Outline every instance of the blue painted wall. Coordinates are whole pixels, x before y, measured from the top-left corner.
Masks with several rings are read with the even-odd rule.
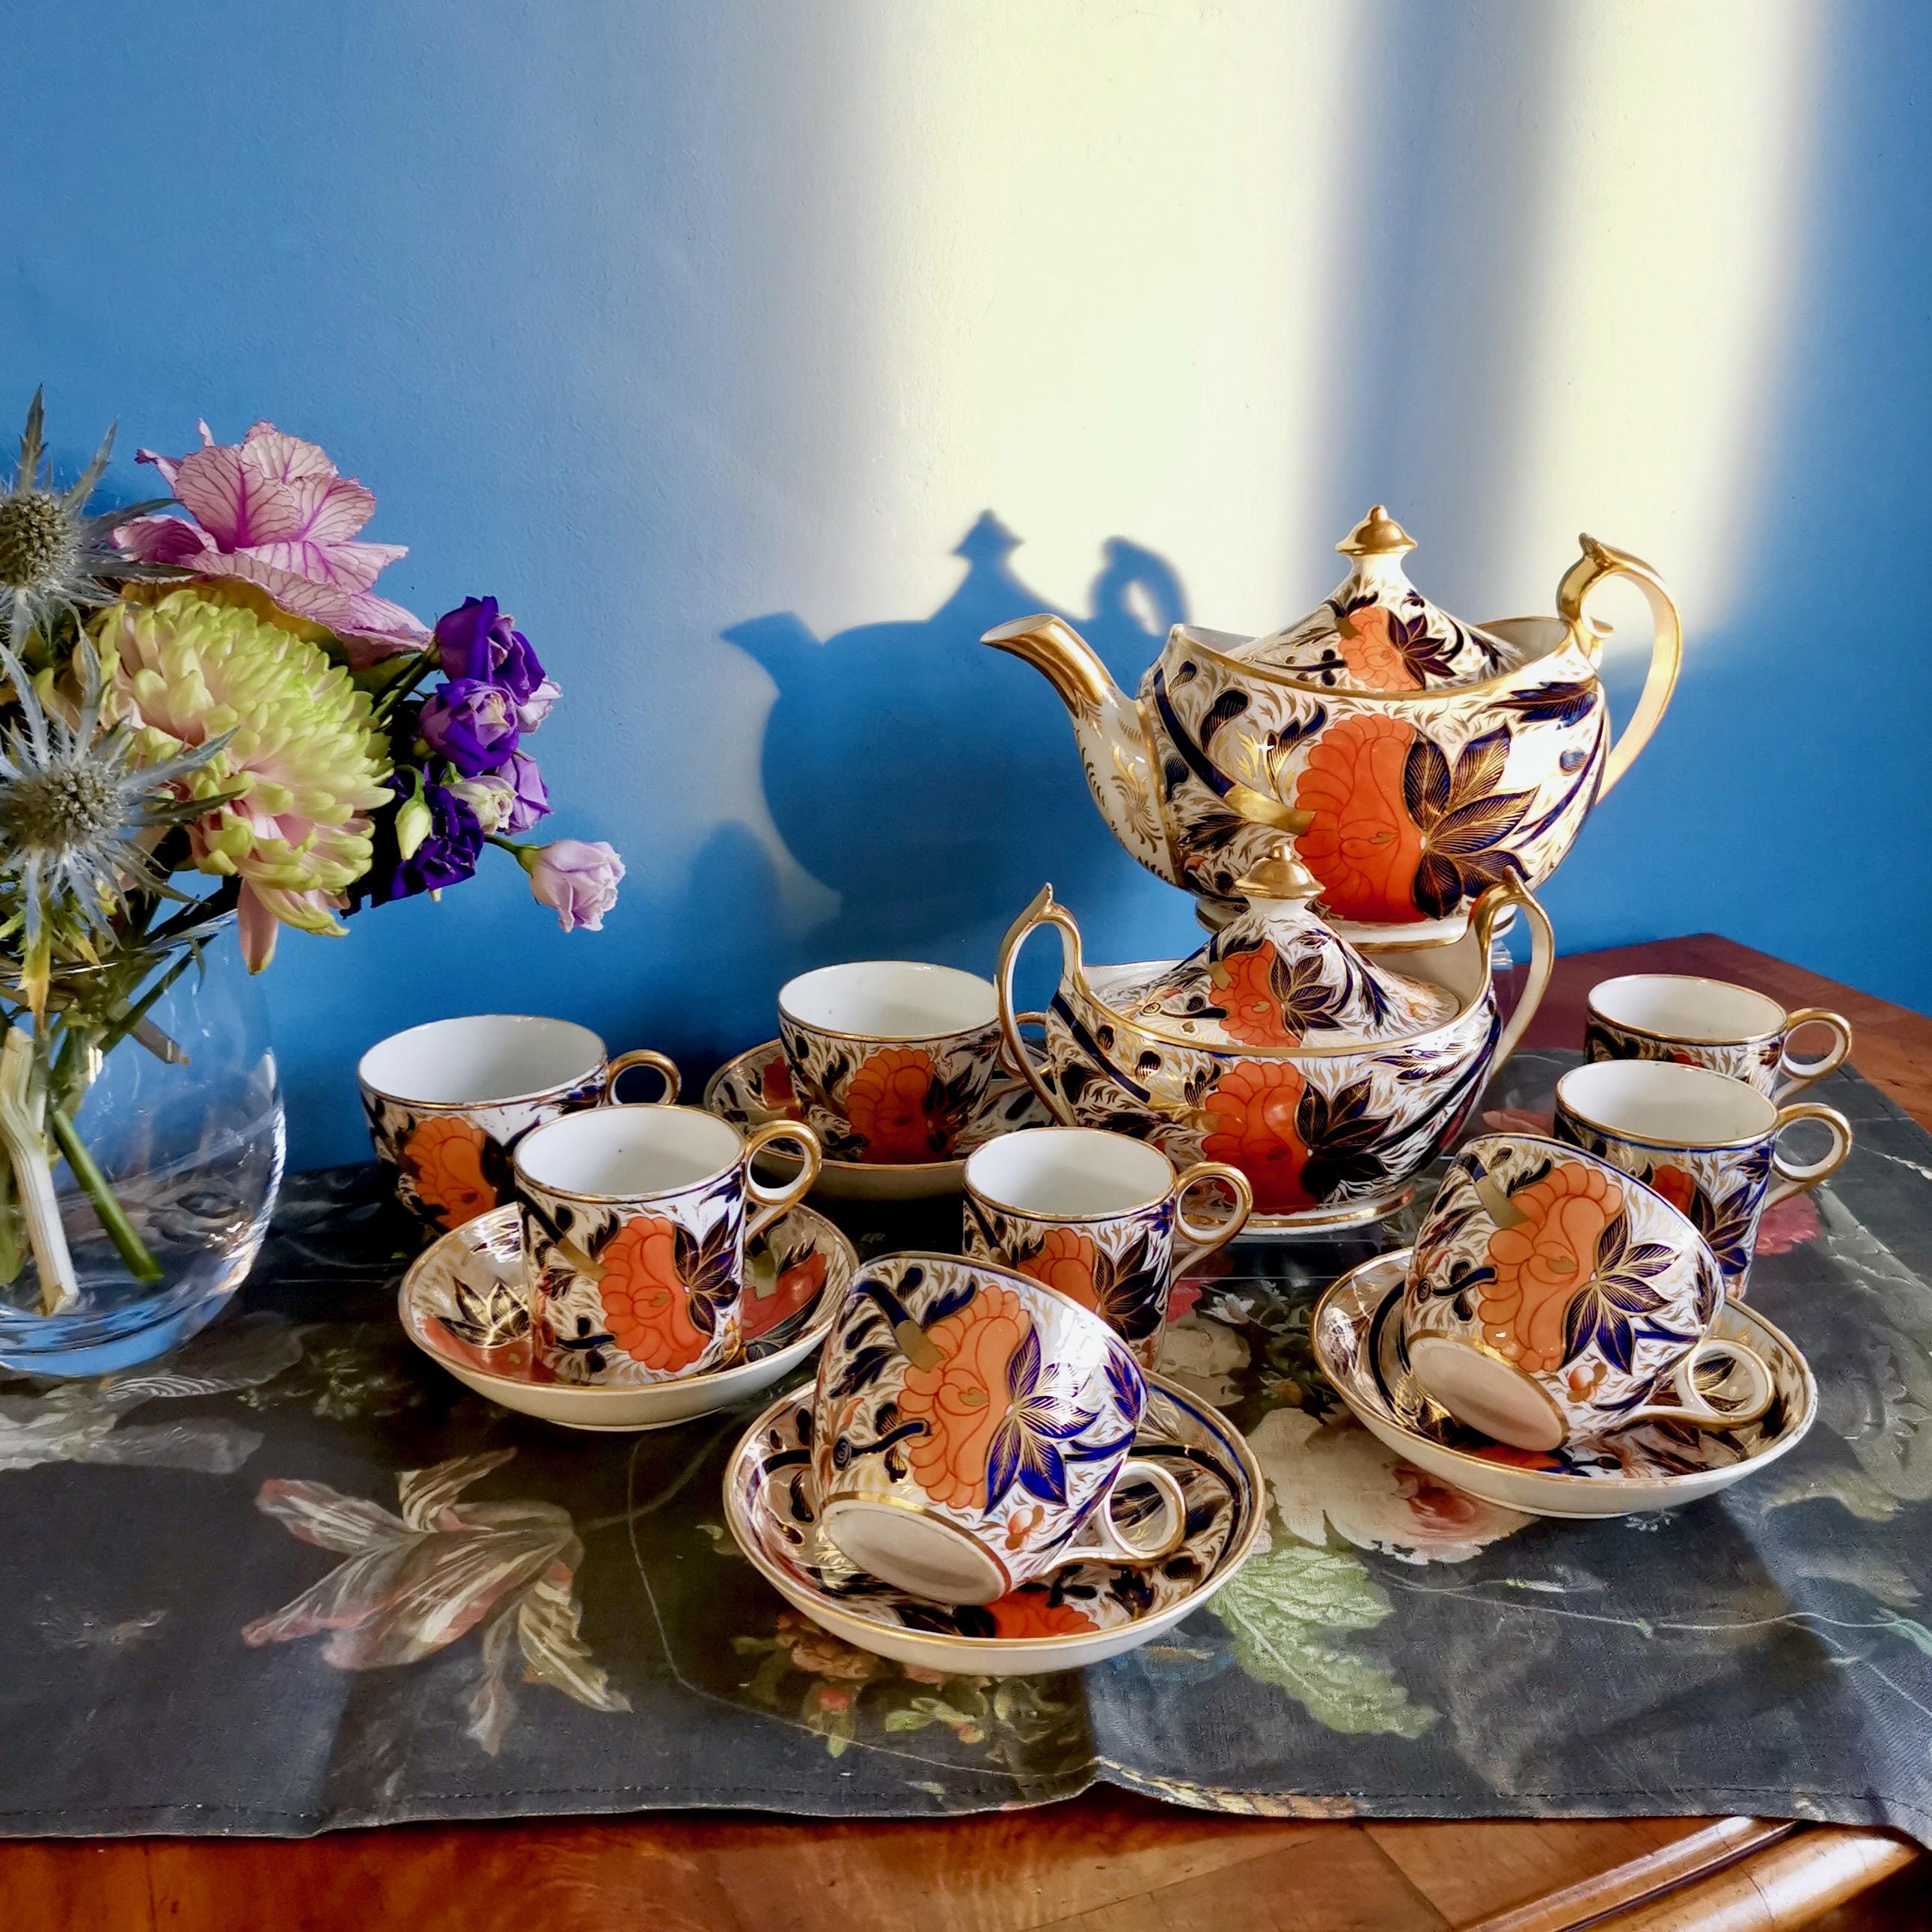
[[[1087,802],[1061,714],[1033,674],[973,644],[988,623],[1058,600],[1128,678],[1174,616],[1242,622],[1192,570],[1191,524],[1063,506],[1094,582],[1029,580],[1028,530],[1000,524],[1050,465],[1018,403],[1010,447],[957,473],[907,370],[911,340],[948,340],[904,268],[896,188],[932,169],[919,96],[868,116],[862,82],[872,44],[898,49],[944,10],[618,4],[50,8],[0,0],[15,135],[0,182],[0,414],[46,382],[56,453],[76,467],[110,416],[123,427],[112,487],[145,494],[133,448],[188,448],[201,415],[228,441],[260,416],[321,442],[381,499],[369,538],[412,546],[380,587],[425,615],[486,590],[514,610],[566,693],[538,742],[563,832],[612,840],[632,870],[603,935],[562,936],[506,861],[442,902],[390,908],[338,944],[288,937],[268,982],[299,1162],[348,1156],[362,1144],[350,1073],[359,1049],[392,1028],[456,1010],[556,1011],[703,1065],[768,1033],[772,992],[803,965],[874,951],[985,965],[1003,927],[1043,878],[1082,914],[1099,957],[1139,957],[1192,943],[1186,902],[1120,857]],[[1696,633],[1674,711],[1628,785],[1600,809],[1546,897],[1567,951],[1712,928],[1932,1011],[1925,793],[1932,662],[1920,566],[1931,527],[1931,10],[1902,4],[1834,7],[1819,43],[1783,346],[1734,484],[1758,508],[1722,616]],[[1524,345],[1484,321],[1534,237],[1492,211],[1564,130],[1533,109],[1563,9],[1381,6],[1350,17],[1385,53],[1386,119],[1336,129],[1365,144],[1358,191],[1390,212],[1351,263],[1316,262],[1288,300],[1342,289],[1357,319],[1323,387],[1365,399],[1354,438],[1297,447],[1255,418],[1192,424],[1194,458],[1231,478],[1217,520],[1244,518],[1244,476],[1294,466],[1313,529],[1340,534],[1375,496],[1435,540],[1425,586],[1468,616],[1522,607],[1554,582],[1492,586],[1480,554],[1486,506],[1504,489],[1474,398],[1508,400]],[[1005,288],[994,251],[982,265],[988,303],[1026,301],[1041,385],[1105,360],[1131,319],[1082,288]],[[1078,97],[1124,16],[1076,9],[1050,48],[978,47]],[[1258,627],[1312,603],[1336,572],[1301,542],[1279,604],[1244,614]],[[1156,360],[1128,365],[1109,413],[1176,410]],[[1177,109],[1114,130],[1138,153],[1183,139],[1191,74],[1177,74]],[[1372,300],[1420,259],[1432,278],[1427,303]],[[1690,282],[1649,292],[1694,333],[1702,291]],[[1178,302],[1252,302],[1232,254],[1228,286],[1174,291]],[[1150,304],[1166,300],[1158,257],[1135,266]]]

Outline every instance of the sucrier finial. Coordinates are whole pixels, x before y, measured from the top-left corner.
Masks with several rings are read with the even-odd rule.
[[[1235,883],[1234,890],[1250,900],[1283,901],[1312,901],[1318,897],[1322,888],[1316,878],[1290,845],[1284,842]]]
[[[1336,548],[1342,554],[1357,556],[1401,554],[1416,548],[1414,542],[1388,513],[1384,506],[1378,503]]]

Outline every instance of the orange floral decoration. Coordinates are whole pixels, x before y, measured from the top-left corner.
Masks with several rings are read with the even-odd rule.
[[[910,1366],[905,1373],[898,1402],[902,1418],[924,1424],[924,1434],[908,1439],[907,1460],[928,1496],[941,1504],[977,1511],[987,1507],[988,1454],[992,1440],[1010,1403],[1006,1379],[1008,1364],[1029,1332],[1029,1322],[1019,1299],[1009,1288],[985,1288],[966,1306],[924,1330],[940,1360],[931,1367]]]
[[[1314,1205],[1300,1178],[1310,1152],[1298,1132],[1295,1114],[1306,1084],[1301,1072],[1288,1063],[1240,1061],[1202,1098],[1209,1130],[1203,1143],[1204,1157],[1238,1166],[1250,1180],[1256,1212],[1282,1214]]]
[[[1090,1238],[1070,1228],[1056,1227],[1047,1230],[1038,1252],[1018,1264],[1018,1271],[1090,1310],[1098,1311],[1099,1299],[1094,1276],[1099,1252]]]
[[[823,1252],[814,1251],[798,1263],[779,1274],[772,1293],[760,1296],[748,1285],[740,1302],[741,1334],[746,1342],[754,1340],[816,1299],[824,1286],[826,1274],[826,1260]]]
[[[1289,1028],[1276,995],[1271,974],[1277,956],[1273,944],[1265,941],[1258,947],[1229,953],[1215,962],[1210,978],[1226,1016],[1223,1023],[1228,1036],[1247,1046],[1289,1048],[1300,1044],[1300,1034]]]
[[[417,1192],[446,1228],[453,1229],[499,1204],[496,1188],[483,1172],[482,1160],[488,1139],[482,1130],[466,1121],[452,1118],[433,1118],[421,1121],[410,1134],[402,1148],[404,1159],[415,1178]]]
[[[1008,1551],[1022,1550],[1046,1520],[1046,1506],[1036,1504],[1029,1508],[1015,1509],[1009,1514],[1004,1526],[1003,1544]]]
[[[1342,615],[1336,630],[1344,660],[1358,688],[1378,692],[1421,689],[1422,682],[1389,638],[1390,614],[1384,606],[1372,605]]]
[[[998,1636],[1004,1640],[1020,1640],[1085,1634],[1096,1628],[1090,1617],[1068,1603],[1054,1604],[1044,1589],[1023,1588],[985,1606],[994,1621]]]
[[[931,1054],[922,1048],[887,1048],[871,1053],[853,1075],[846,1095],[846,1114],[853,1131],[863,1138],[868,1162],[901,1164],[936,1159],[945,1138],[943,1126],[934,1122],[927,1110],[935,1065]]]
[[[1312,823],[1297,841],[1297,851],[1322,884],[1324,904],[1338,917],[1381,922],[1413,922],[1421,916],[1412,896],[1415,875],[1423,856],[1423,836],[1403,801],[1403,767],[1415,736],[1414,728],[1395,718],[1356,713],[1342,718],[1320,735],[1297,782],[1295,805],[1312,815]]]
[[[797,1114],[795,1092],[789,1064],[782,1053],[775,1053],[758,1070],[760,1100],[766,1108],[792,1114]]]
[[[1556,1368],[1564,1359],[1565,1316],[1574,1295],[1592,1279],[1599,1238],[1624,1208],[1623,1190],[1594,1167],[1574,1164],[1558,1166],[1549,1174],[1508,1197],[1522,1220],[1490,1233],[1486,1258],[1496,1270],[1495,1281],[1484,1286],[1477,1305],[1485,1338],[1499,1352],[1531,1373]]]
[[[663,1216],[638,1216],[624,1224],[604,1247],[600,1258],[605,1270],[601,1291],[606,1326],[613,1339],[633,1360],[661,1372],[686,1368],[698,1360],[713,1339],[690,1320],[688,1290],[676,1264],[676,1223]]]

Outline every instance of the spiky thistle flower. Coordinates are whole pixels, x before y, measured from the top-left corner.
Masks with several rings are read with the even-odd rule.
[[[122,604],[98,625],[109,668],[108,713],[138,724],[143,754],[157,764],[220,737],[216,754],[186,776],[181,787],[198,808],[188,828],[193,862],[202,872],[238,878],[240,937],[250,969],[259,971],[272,958],[279,923],[315,932],[341,933],[333,914],[349,886],[368,868],[372,856],[370,812],[391,801],[386,741],[372,722],[370,700],[322,650],[255,615],[184,588],[148,604]]]
[[[46,706],[12,650],[0,645],[0,664],[11,681],[20,716],[0,737],[0,908],[7,915],[3,932],[22,935],[20,992],[37,1016],[44,1012],[55,950],[89,962],[134,891],[182,898],[160,874],[150,854],[155,835],[206,809],[200,802],[182,799],[179,789],[221,752],[220,742],[194,747],[158,764],[141,764],[139,735],[127,724],[102,728],[104,676],[93,646],[83,635],[75,651],[82,692],[71,720]]]
[[[96,454],[70,489],[56,490],[45,462],[43,392],[37,389],[29,408],[11,488],[0,496],[0,642],[20,652],[33,631],[46,636],[56,620],[65,613],[75,615],[113,600],[113,584],[126,580],[178,578],[182,571],[125,556],[113,542],[113,531],[124,523],[165,506],[172,498],[152,500],[89,517],[85,508],[110,458],[116,430],[111,426]]]

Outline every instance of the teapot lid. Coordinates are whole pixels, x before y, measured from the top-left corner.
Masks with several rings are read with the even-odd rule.
[[[1248,905],[1196,952],[1137,988],[1122,1016],[1140,1025],[1203,1046],[1277,1051],[1336,1048],[1409,1037],[1446,1022],[1458,1009],[1456,996],[1444,988],[1395,974],[1366,957],[1324,922],[1314,908],[1322,886],[1286,841],[1236,884]]]
[[[1349,575],[1321,605],[1300,620],[1252,641],[1241,654],[1247,659],[1331,688],[1386,692],[1438,689],[1476,682],[1514,668],[1520,654],[1502,639],[1454,617],[1426,599],[1409,580],[1401,560],[1416,544],[1382,506],[1376,503],[1336,548],[1352,560]]]

